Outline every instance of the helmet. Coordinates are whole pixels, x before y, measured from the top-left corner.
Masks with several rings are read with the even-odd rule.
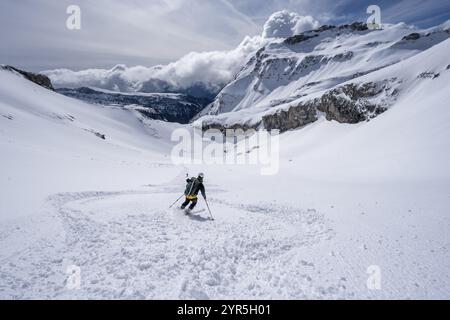
[[[199,172],[198,177],[203,179],[204,177],[204,173],[200,173]]]

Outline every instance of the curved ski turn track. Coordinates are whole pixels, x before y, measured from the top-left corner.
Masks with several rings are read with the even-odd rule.
[[[314,245],[333,237],[333,232],[321,214],[313,209],[305,210],[267,205],[237,205],[217,199],[212,199],[217,220],[213,222],[206,211],[187,216],[178,208],[168,210],[167,206],[181,188],[167,187],[148,187],[150,191],[136,191],[109,193],[93,192],[53,195],[50,200],[66,232],[65,240],[58,246],[37,242],[34,247],[3,262],[1,278],[12,289],[11,296],[15,298],[116,298],[145,299],[168,298],[174,299],[243,298],[263,298],[340,297],[346,294],[340,290],[345,287],[339,281],[327,288],[317,288],[313,286],[314,264],[307,261],[301,261],[300,266],[291,263],[297,249]],[[60,271],[73,265],[80,267],[80,290],[68,290],[66,286],[66,276]],[[0,295],[4,296],[6,287],[0,288]]]
[[[187,217],[179,208],[168,209],[168,205],[174,201],[183,189],[182,185],[147,186],[135,191],[66,193],[49,197],[49,219],[59,222],[62,231],[52,238],[38,241],[23,251],[17,252],[1,261],[0,274],[0,297],[19,299],[191,299],[303,299],[334,299],[402,297],[444,297],[448,281],[445,274],[432,271],[439,266],[445,266],[448,250],[440,244],[432,242],[424,243],[411,231],[399,234],[397,239],[378,235],[374,227],[363,227],[364,222],[348,236],[346,232],[339,232],[335,221],[330,220],[319,210],[312,208],[301,209],[280,203],[263,203],[243,204],[239,201],[234,202],[227,197],[230,193],[210,185],[208,189],[214,196],[210,202],[216,221],[211,221],[202,199],[192,215]],[[367,266],[381,261],[383,270],[383,290],[373,291],[367,289]],[[68,287],[73,266],[79,269],[79,288]],[[6,225],[0,231],[1,241],[11,236]],[[405,247],[402,239],[410,238],[423,247],[412,245]],[[422,249],[428,247],[436,258],[430,262],[428,253]]]

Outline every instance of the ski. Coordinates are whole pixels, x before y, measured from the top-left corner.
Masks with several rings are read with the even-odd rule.
[[[206,211],[206,209],[201,209],[193,211],[191,211],[188,209],[181,209],[179,210],[183,210],[186,215],[196,214],[201,213]]]

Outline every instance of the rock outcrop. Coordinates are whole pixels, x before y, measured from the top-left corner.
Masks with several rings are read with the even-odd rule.
[[[402,38],[403,41],[412,41],[420,39],[421,35],[418,33],[412,33]]]
[[[395,90],[389,91],[389,85],[390,81],[385,81],[380,83],[348,84],[329,91],[320,98],[315,100],[317,110],[325,113],[327,121],[335,120],[340,123],[354,124],[368,120],[377,116],[387,110],[389,104],[376,99],[372,100],[374,98],[381,95],[385,98],[390,98],[394,99],[397,93]]]
[[[203,124],[203,130],[212,129],[217,129],[223,132],[227,129],[240,129],[244,130],[253,129],[279,130],[280,132],[284,132],[295,129],[301,128],[318,120],[318,115],[321,111],[328,121],[336,121],[340,123],[351,124],[355,124],[372,119],[388,110],[389,106],[396,102],[399,92],[399,87],[402,82],[396,78],[392,78],[383,81],[363,83],[359,84],[353,83],[346,84],[327,91],[320,97],[314,99],[302,101],[290,106],[279,109],[272,113],[268,113],[262,117],[261,121],[253,123],[252,125],[235,123],[227,125],[213,120]]]
[[[193,116],[203,109],[210,101],[206,99],[198,98],[181,94],[165,94],[161,93],[151,94],[138,93],[132,94],[124,94],[116,92],[102,91],[98,91],[91,88],[63,89],[56,89],[58,93],[90,103],[94,104],[111,105],[127,108],[138,112],[145,117],[152,119],[185,124],[190,122]]]
[[[11,66],[5,65],[1,65],[0,69],[9,71],[17,73],[24,77],[26,79],[40,86],[50,90],[54,91],[54,88],[51,81],[47,76],[40,74],[33,73],[21,70]]]
[[[259,122],[253,125],[240,124],[238,123],[231,125],[228,126],[223,124],[219,122],[210,122],[206,124],[203,124],[201,128],[203,130],[201,131],[214,130],[218,130],[224,134],[225,135],[227,130],[242,130],[246,132],[249,130],[257,130],[261,128],[261,123]]]
[[[314,122],[318,120],[317,113],[317,109],[314,102],[308,102],[304,103],[300,103],[285,110],[283,109],[279,110],[273,114],[263,116],[262,123],[264,128],[268,130],[280,130],[280,132],[284,132],[290,130],[300,128]]]

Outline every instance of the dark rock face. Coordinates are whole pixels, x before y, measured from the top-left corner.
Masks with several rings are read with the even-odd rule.
[[[418,33],[412,33],[402,38],[402,40],[407,41],[412,41],[420,39],[421,35]]]
[[[38,85],[50,90],[54,91],[54,89],[50,79],[46,76],[45,75],[28,72],[15,68],[11,66],[0,66],[0,69],[18,73],[21,75],[26,79]]]
[[[273,114],[264,116],[262,123],[266,130],[278,129],[282,132],[299,128],[314,122],[318,120],[317,111],[324,112],[328,121],[334,120],[341,123],[354,124],[366,121],[379,115],[387,110],[387,106],[371,102],[370,99],[379,95],[389,89],[388,81],[381,83],[367,83],[359,85],[353,84],[349,84],[329,91],[319,98],[301,103],[286,110],[280,110]],[[395,89],[391,95],[396,94]]]
[[[220,123],[219,123],[212,122],[207,124],[203,124],[202,129],[202,131],[213,130],[218,130],[224,134],[225,135],[227,130],[241,130],[245,131],[252,130],[256,130],[260,127],[260,123],[250,126],[251,125],[239,124],[235,124],[227,126]]]
[[[202,130],[206,131],[211,129],[218,130],[225,135],[227,130],[241,130],[245,131],[252,130],[257,130],[261,128],[271,131],[272,130],[278,130],[282,133],[294,129],[300,128],[318,120],[316,105],[312,102],[305,102],[291,107],[285,110],[279,110],[273,114],[265,115],[260,122],[258,122],[252,125],[242,124],[238,123],[230,125],[225,125],[219,122],[210,122],[202,125]]]
[[[386,106],[373,103],[369,99],[382,93],[387,88],[373,83],[366,83],[361,85],[349,84],[332,90],[323,95],[322,97],[314,100],[318,111],[325,112],[327,120],[334,120],[340,123],[354,124],[371,119],[384,112],[388,109]]]
[[[416,78],[421,79],[435,79],[439,77],[440,75],[439,73],[429,72],[424,72],[422,73]]]
[[[383,80],[377,83],[371,82],[359,84],[347,84],[329,91],[318,98],[301,102],[296,105],[292,105],[288,108],[279,110],[274,113],[263,116],[261,121],[251,126],[247,125],[237,124],[226,126],[219,123],[209,123],[203,126],[203,130],[213,129],[217,129],[223,132],[227,129],[241,129],[243,130],[263,128],[267,130],[277,130],[284,132],[295,129],[301,128],[318,120],[318,112],[323,112],[328,121],[336,121],[340,123],[355,124],[372,119],[388,110],[389,105],[395,100],[399,93],[396,84],[402,83],[397,78]]]
[[[317,111],[314,103],[309,102],[305,103],[301,103],[286,110],[280,110],[273,114],[264,116],[262,122],[265,129],[269,130],[273,130],[277,129],[283,132],[294,129],[299,128],[314,122],[317,121]]]
[[[440,42],[447,40],[450,36],[450,29],[446,30],[437,30],[432,32],[426,33],[421,33],[415,32],[408,35],[404,37],[399,41],[394,44],[394,47],[400,47],[404,46],[413,45],[416,41],[420,40],[422,44],[426,46],[426,47],[430,47]]]
[[[339,30],[348,29],[355,31],[365,31],[369,30],[369,29],[366,23],[359,22],[355,22],[355,23],[339,26]]]
[[[318,37],[318,34],[310,35],[312,36],[307,36],[303,34],[299,34],[301,35],[297,35],[287,38],[284,42],[285,44],[290,45],[294,45],[308,40],[313,38]]]
[[[211,85],[211,89],[205,84],[201,82],[195,83],[190,86],[186,88],[179,88],[174,86],[163,80],[157,79],[151,79],[143,83],[143,84],[139,91],[143,93],[172,93],[176,94],[178,93],[182,94],[196,98],[213,100],[215,97],[226,84],[219,84]]]
[[[374,83],[372,82],[360,84],[348,84],[328,91],[319,98],[303,102],[286,110],[281,110],[273,114],[264,116],[262,123],[267,130],[278,129],[282,132],[302,127],[318,120],[317,111],[325,113],[326,119],[330,121],[334,120],[341,123],[354,124],[369,120],[377,116],[386,111],[392,101],[396,99],[398,92],[395,84],[402,82],[397,79],[393,78]],[[375,103],[373,98],[377,98]]]
[[[323,26],[322,26],[319,28],[313,31],[318,32],[322,32],[334,29],[337,27],[333,25],[325,25]]]
[[[130,106],[145,117],[152,119],[186,124],[211,101],[206,99],[196,98],[190,96],[179,94],[125,94],[96,91],[90,88],[79,88],[77,89],[56,89],[58,93],[90,103],[97,104],[119,106],[121,107]]]
[[[340,30],[363,31],[369,30],[369,29],[366,23],[358,22],[354,22],[356,23],[350,24],[342,25],[338,27],[331,25],[325,25],[315,30],[311,31],[305,32],[301,34],[290,37],[283,42],[288,45],[293,45],[318,37],[320,33],[330,30],[334,30],[335,29]]]

